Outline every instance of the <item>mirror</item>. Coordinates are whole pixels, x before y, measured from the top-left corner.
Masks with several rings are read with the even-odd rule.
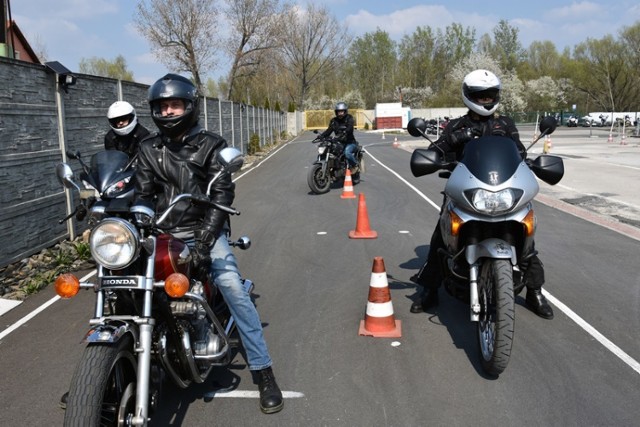
[[[218,162],[231,173],[235,172],[241,169],[244,162],[244,158],[241,151],[236,148],[232,147],[226,147],[219,152],[217,156]]]
[[[410,120],[407,125],[407,130],[411,136],[417,137],[419,136],[423,136],[426,130],[427,126],[426,121],[422,118],[417,118],[417,117]]]
[[[545,116],[541,121],[539,125],[539,127],[541,134],[547,135],[553,133],[555,130],[557,126],[557,120],[552,116]]]
[[[67,188],[73,188],[80,189],[73,180],[74,178],[74,174],[70,166],[65,163],[61,163],[56,166],[56,176],[58,180],[61,184]]]

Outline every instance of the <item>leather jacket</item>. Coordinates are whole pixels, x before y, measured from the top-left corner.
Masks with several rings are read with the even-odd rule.
[[[337,139],[344,144],[355,144],[356,142],[354,135],[354,129],[355,121],[352,115],[346,114],[340,119],[334,116],[331,120],[327,129],[319,135],[322,137],[329,137],[333,133]]]
[[[461,159],[466,143],[473,137],[493,135],[503,136],[514,140],[519,151],[524,158],[526,158],[526,150],[519,137],[519,132],[514,122],[510,117],[496,114],[488,116],[480,116],[468,111],[466,115],[452,120],[448,123],[439,139],[434,143],[446,153],[455,153],[456,159]]]
[[[196,125],[179,141],[173,141],[158,133],[146,139],[140,147],[135,187],[135,200],[141,199],[155,204],[156,212],[164,211],[173,197],[181,193],[204,194],[210,181],[220,169],[216,159],[218,151],[228,146],[223,138]],[[203,240],[208,245],[219,236],[223,228],[229,221],[228,214],[215,208],[196,206],[188,201],[183,201],[172,212],[166,222],[166,230],[174,233],[189,231],[196,231],[196,240],[204,234],[209,237]],[[210,200],[225,206],[230,206],[233,202],[235,185],[232,181],[230,174],[223,174],[213,185],[209,196]]]
[[[150,134],[148,130],[138,123],[134,128],[134,130],[127,135],[119,135],[114,132],[113,129],[109,130],[105,136],[104,141],[105,150],[118,150],[127,153],[130,158],[134,156],[137,152],[141,141],[145,139]]]

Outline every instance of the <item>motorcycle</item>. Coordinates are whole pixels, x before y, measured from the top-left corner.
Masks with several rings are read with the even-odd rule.
[[[60,275],[55,282],[56,293],[64,298],[72,298],[82,289],[93,289],[96,294],[95,312],[90,322],[91,327],[84,339],[86,346],[72,379],[67,400],[64,426],[102,425],[117,426],[146,426],[158,405],[163,382],[167,378],[182,389],[194,383],[203,383],[214,367],[228,365],[231,360],[231,350],[235,344],[230,338],[236,329],[236,325],[223,298],[209,278],[197,274],[197,267],[192,265],[190,250],[184,241],[163,231],[172,226],[165,223],[174,208],[185,201],[222,210],[230,214],[240,215],[236,209],[212,202],[204,194],[181,194],[174,197],[165,211],[156,215],[151,207],[115,199],[90,207],[98,220],[89,237],[91,253],[98,265],[96,283],[81,282],[70,273]],[[239,170],[243,162],[241,152],[234,148],[224,148],[218,155],[221,171],[210,181],[207,195],[213,183],[223,174]],[[251,242],[246,236],[228,243],[239,249],[248,249]],[[254,288],[251,279],[241,279],[248,293]],[[68,188],[74,185],[67,175],[60,178]]]
[[[66,153],[68,157],[79,161],[82,167],[82,171],[79,177],[82,182],[82,187],[73,181],[73,173],[69,165],[65,163],[57,164],[56,175],[61,183],[64,178],[70,179],[71,187],[78,191],[80,202],[70,214],[58,222],[62,223],[75,215],[77,221],[83,221],[91,208],[95,203],[101,200],[105,201],[117,198],[133,199],[134,184],[133,177],[135,173],[135,160],[137,155],[130,159],[126,153],[116,150],[107,150],[95,153],[91,158],[89,166],[84,162],[79,151],[75,153],[68,151]],[[89,217],[89,224],[93,225],[95,221]]]
[[[541,155],[534,160],[523,159],[512,139],[499,136],[485,136],[473,139],[466,144],[462,158],[458,161],[447,159],[426,135],[424,119],[414,118],[407,124],[410,135],[428,139],[436,149],[417,149],[413,152],[410,164],[413,175],[417,177],[440,171],[439,176],[448,179],[444,191],[444,202],[438,223],[446,246],[438,252],[444,288],[452,296],[470,305],[470,320],[477,324],[477,340],[483,371],[496,376],[505,370],[510,359],[515,329],[515,298],[526,285],[525,272],[519,265],[537,253],[534,248],[534,236],[537,224],[532,201],[540,189],[536,177],[552,186],[560,181],[564,173],[563,161],[559,156]],[[540,136],[531,143],[527,151],[540,139],[554,131],[557,123],[553,117],[545,117],[540,124]]]
[[[339,138],[325,137],[318,137],[311,142],[318,143],[318,154],[308,173],[307,180],[309,186],[312,192],[316,194],[323,194],[328,192],[332,183],[342,181],[346,175],[347,165],[347,160],[344,154],[344,145]],[[363,147],[358,144],[354,154],[358,164],[356,168],[356,172],[352,174],[352,181],[354,185],[359,183],[361,178],[360,174],[365,172],[365,166],[363,158],[364,151]],[[319,133],[316,129],[314,133]]]

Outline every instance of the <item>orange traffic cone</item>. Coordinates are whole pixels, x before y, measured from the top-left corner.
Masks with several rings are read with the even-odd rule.
[[[368,296],[368,301],[364,320],[360,321],[359,335],[363,336],[384,337],[401,337],[401,321],[395,319],[393,312],[393,308],[383,258],[381,257],[375,257],[373,263]]]
[[[399,141],[398,143],[398,138],[396,137],[395,136],[394,141],[392,145],[394,148],[398,148],[400,145]]]
[[[347,199],[356,198],[354,191],[351,175],[349,168],[347,168],[344,182],[343,191],[341,195],[342,200],[343,199]]]
[[[358,204],[356,229],[349,232],[349,238],[355,239],[360,238],[365,238],[372,239],[377,238],[377,232],[371,230],[370,228],[368,214],[367,210],[365,197],[363,193],[359,193]]]
[[[613,142],[613,137],[611,133],[610,132],[608,139],[607,143],[608,142],[609,143]]]

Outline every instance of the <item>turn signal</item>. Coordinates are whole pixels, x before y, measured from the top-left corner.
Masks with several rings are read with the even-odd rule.
[[[185,294],[189,289],[189,280],[184,274],[178,273],[173,273],[169,275],[165,281],[164,286],[165,291],[170,297],[175,298],[179,298],[185,295]]]
[[[450,227],[452,236],[456,236],[459,234],[460,228],[463,224],[464,222],[455,212],[451,211],[449,212],[450,216]]]
[[[80,283],[78,278],[74,275],[70,273],[64,273],[57,277],[54,283],[55,290],[58,295],[63,298],[71,298],[75,296],[78,292],[80,288]]]
[[[521,221],[525,228],[525,233],[527,237],[533,236],[535,232],[536,224],[536,218],[533,210],[530,210],[522,221]]]

